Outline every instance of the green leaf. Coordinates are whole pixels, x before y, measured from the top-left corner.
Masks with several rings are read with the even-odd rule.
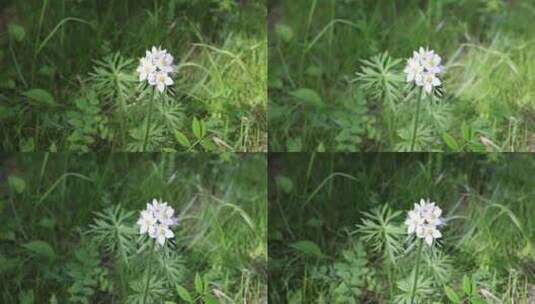
[[[291,179],[285,176],[280,175],[276,177],[276,185],[285,193],[289,193],[292,191],[293,187],[293,183]]]
[[[178,294],[181,299],[189,303],[193,303],[193,300],[190,294],[185,288],[180,285],[176,284],[176,289]]]
[[[459,150],[459,146],[453,137],[446,133],[443,133],[442,137],[447,146],[452,150],[457,151]]]
[[[463,289],[463,290],[466,295],[471,295],[472,291],[472,286],[470,278],[465,274],[463,277],[463,283],[462,281]]]
[[[48,259],[53,260],[57,257],[52,247],[46,242],[38,240],[34,241],[32,241],[22,245],[22,247],[26,248],[28,250],[33,253],[43,257],[47,257]]]
[[[23,138],[19,144],[21,153],[22,152],[34,152],[35,150],[35,142],[33,137],[30,137],[26,139]]]
[[[302,150],[302,139],[299,137],[295,138],[289,138],[287,144],[287,148],[288,152],[301,152]]]
[[[479,296],[475,296],[470,298],[470,303],[473,304],[486,304],[489,302],[487,302],[482,298]]]
[[[181,132],[177,130],[176,130],[174,134],[176,139],[180,145],[186,148],[190,148],[191,146],[191,144],[187,137]]]
[[[25,190],[26,184],[24,180],[21,178],[13,175],[8,177],[8,183],[11,189],[13,189],[16,193],[20,194]]]
[[[203,300],[205,304],[218,304],[222,302],[219,301],[213,296],[209,294],[205,296]]]
[[[323,103],[322,99],[317,92],[311,89],[305,88],[301,88],[299,89],[288,93],[292,96],[309,105],[317,107],[322,107]]]
[[[11,38],[19,42],[23,41],[26,33],[25,34],[25,29],[21,26],[13,23],[8,25],[8,31]]]
[[[40,89],[32,89],[23,93],[23,95],[33,100],[46,105],[51,106],[55,106],[57,105],[52,95],[48,92],[44,90]]]
[[[297,250],[306,255],[307,255],[315,257],[322,257],[324,256],[319,246],[315,243],[311,241],[305,240],[301,241],[300,241],[290,244],[289,246]]]
[[[39,226],[50,229],[54,228],[55,224],[55,220],[52,218],[44,217],[46,218],[41,219],[38,223]]]
[[[278,38],[285,42],[290,42],[293,38],[294,34],[292,28],[286,25],[279,23],[275,26],[275,33],[277,34]]]
[[[199,274],[200,273],[196,273],[195,278],[194,285],[195,283],[195,289],[198,294],[203,294],[204,292],[203,280]]]
[[[449,300],[456,304],[460,303],[461,301],[460,297],[456,294],[454,290],[447,286],[445,286],[444,289],[445,293]]]
[[[210,138],[204,138],[200,143],[201,146],[208,152],[217,150],[217,146],[214,143]]]
[[[469,125],[464,122],[463,123],[461,127],[461,130],[463,137],[464,140],[467,141],[471,141],[471,131]]]
[[[193,133],[197,139],[201,139],[204,137],[205,133],[205,128],[204,123],[202,120],[200,121],[196,118],[194,118],[192,122],[192,129]]]

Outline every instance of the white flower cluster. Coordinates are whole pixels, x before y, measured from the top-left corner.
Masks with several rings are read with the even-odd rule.
[[[174,71],[173,63],[174,59],[167,51],[153,46],[151,51],[146,50],[146,56],[140,59],[140,63],[136,71],[139,75],[139,82],[148,81],[149,85],[154,86],[162,93],[166,87],[171,85],[174,83],[170,76]]]
[[[437,228],[445,223],[445,220],[441,217],[442,211],[435,203],[428,200],[421,199],[419,204],[417,203],[414,204],[414,209],[408,212],[408,216],[405,223],[408,227],[408,234],[412,234],[415,233],[418,238],[424,239],[427,244],[431,246],[434,240],[442,237],[441,233]]]
[[[173,238],[175,233],[169,228],[175,226],[178,222],[177,218],[174,215],[174,209],[166,204],[168,202],[163,202],[153,199],[152,204],[147,203],[147,208],[141,212],[140,219],[136,222],[139,226],[139,234],[148,234],[151,238],[155,239],[161,247],[165,244],[166,239]]]
[[[407,64],[404,70],[406,74],[406,81],[409,83],[414,83],[418,86],[422,87],[426,93],[431,94],[433,88],[441,85],[441,81],[437,76],[443,72],[444,68],[441,64],[441,57],[431,50],[420,47],[419,52],[413,51],[413,57],[407,60]]]

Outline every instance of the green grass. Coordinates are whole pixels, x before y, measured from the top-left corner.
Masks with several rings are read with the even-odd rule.
[[[452,1],[336,1],[270,1],[269,90],[270,151],[532,151],[534,129],[533,84],[534,31],[529,21],[535,13],[535,1],[474,0]],[[403,69],[407,58],[421,46],[428,46],[442,56],[447,69],[443,79],[445,95],[442,99],[424,100],[415,148],[410,148],[417,96],[404,82]]]
[[[446,287],[454,291],[466,303],[529,303],[535,299],[535,208],[532,173],[535,168],[535,160],[531,154],[399,154],[387,153],[365,154],[274,154],[270,156],[269,263],[270,303],[408,303],[412,284],[412,272],[415,266],[415,250],[408,249],[414,242],[407,240],[404,222],[407,213],[420,198],[430,198],[442,208],[448,221],[442,232],[444,237],[437,248],[425,251],[418,293],[421,303],[452,303],[445,294]],[[463,280],[475,285],[470,302],[463,290]],[[477,302],[476,296],[482,297],[484,302]]]
[[[28,1],[10,0],[0,5],[0,61],[5,68],[0,75],[0,112],[1,122],[0,145],[4,151],[261,151],[267,150],[266,92],[267,58],[267,38],[264,19],[266,8],[263,1],[251,1],[241,4],[234,0],[216,1],[210,0],[190,1],[135,1],[127,0],[105,1]],[[170,95],[151,102],[151,92],[138,86],[136,68],[139,60],[151,46],[162,46],[172,54],[178,67]],[[148,123],[150,127],[148,144],[144,147],[144,136]],[[154,114],[150,123],[146,115],[151,109]]]
[[[261,155],[200,154],[194,156],[182,154],[37,154],[2,155],[0,191],[0,301],[4,303],[101,303],[143,303],[140,299],[140,281],[145,287],[145,272],[150,262],[154,263],[155,279],[149,290],[150,303],[182,303],[176,285],[180,285],[192,298],[205,303],[258,303],[267,297],[266,264],[267,254],[266,241],[267,227],[266,178],[256,172],[266,171],[266,158]],[[140,212],[152,198],[160,198],[170,203],[181,221],[175,229],[176,247],[160,251],[168,257],[152,261],[145,251],[140,250],[136,222]],[[108,227],[96,219],[103,219],[114,226]]]

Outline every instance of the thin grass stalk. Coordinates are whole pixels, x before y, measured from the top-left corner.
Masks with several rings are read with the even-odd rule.
[[[410,149],[410,152],[413,152],[416,140],[418,126],[419,120],[419,115],[421,103],[421,101],[423,93],[423,89],[424,88],[420,89],[417,104],[416,115],[414,120],[414,124],[412,137]]]
[[[148,291],[150,283],[151,274],[152,268],[152,261],[149,260],[149,263],[147,271],[147,277],[146,282],[143,299],[143,304],[145,304],[147,303]],[[155,243],[152,244],[150,253],[153,254],[155,245]]]
[[[415,272],[413,285],[411,293],[411,304],[412,304],[416,303],[414,302],[418,280],[419,269],[420,267],[421,255],[423,244],[423,240],[420,240],[419,242],[418,249]]]
[[[35,68],[38,51],[38,46],[40,43],[40,37],[42,29],[43,19],[44,21],[44,15],[48,5],[48,0],[44,0],[43,3],[43,7],[42,5],[36,36],[36,40],[34,46],[34,51],[32,63],[31,74],[31,82],[33,85],[35,73]]]
[[[146,152],[148,140],[149,133],[152,116],[153,107],[153,103],[155,102],[156,91],[154,89],[152,95],[152,97],[149,106],[146,129],[144,140],[143,148],[143,152]]]

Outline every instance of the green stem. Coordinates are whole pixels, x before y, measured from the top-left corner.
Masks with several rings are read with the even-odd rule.
[[[421,88],[419,94],[417,104],[416,115],[414,121],[413,133],[411,142],[410,151],[411,153],[412,151],[413,153],[415,144],[417,132],[419,120],[420,105],[421,103],[423,88]]]
[[[126,127],[128,124],[127,105],[125,100],[123,94],[119,94],[118,96],[120,103],[120,112],[119,117],[120,125],[121,141],[120,145],[122,149],[125,146],[126,140]],[[119,80],[116,80],[116,86],[119,87]]]
[[[40,43],[40,37],[42,29],[42,27],[44,19],[45,12],[47,8],[48,4],[48,0],[44,0],[43,2],[43,6],[42,6],[36,35],[36,39],[34,47],[34,51],[31,70],[31,82],[33,85],[35,73],[35,69],[38,51],[38,46]]]
[[[415,271],[414,278],[413,286],[411,294],[411,304],[414,304],[414,300],[415,298],[417,285],[418,279],[419,270],[420,266],[421,254],[423,245],[423,241],[421,240],[420,239],[418,247],[418,251],[416,263],[416,267]]]
[[[143,152],[146,152],[148,140],[149,133],[152,115],[153,104],[155,100],[155,97],[156,93],[154,89],[152,96],[149,106],[146,129],[144,140],[143,148]]]
[[[49,157],[50,152],[45,152],[44,157],[41,168],[39,176],[38,185],[38,192],[40,192],[41,186],[46,168],[48,163]]]
[[[149,263],[147,271],[147,277],[146,282],[143,299],[143,304],[146,304],[147,299],[150,280],[151,276],[152,264],[153,261],[149,259]],[[154,250],[154,242],[152,247],[151,245],[151,256]]]

